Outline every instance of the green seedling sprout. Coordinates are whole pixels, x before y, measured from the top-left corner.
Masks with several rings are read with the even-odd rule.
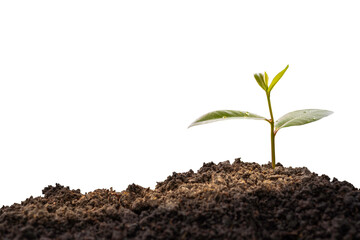
[[[317,109],[306,109],[294,111],[286,114],[279,119],[275,123],[270,99],[270,95],[271,91],[287,70],[289,66],[288,64],[285,69],[284,69],[275,76],[269,86],[269,78],[266,72],[263,75],[262,73],[254,74],[255,79],[261,88],[265,91],[267,99],[270,115],[270,119],[245,111],[231,110],[224,110],[214,111],[206,114],[202,116],[192,123],[189,127],[200,125],[208,123],[222,120],[235,119],[246,119],[263,120],[267,121],[270,125],[271,129],[271,146],[272,164],[272,168],[275,168],[275,137],[278,131],[282,128],[293,126],[297,126],[307,124],[319,120],[324,117],[328,116],[333,113],[332,111]]]

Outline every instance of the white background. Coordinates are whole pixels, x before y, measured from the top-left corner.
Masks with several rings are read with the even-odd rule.
[[[311,108],[333,110],[334,114],[317,122],[304,126],[281,129],[276,138],[277,160],[285,166],[306,167],[315,172],[350,182],[360,188],[359,168],[360,98],[358,94],[360,61],[359,12],[355,1],[183,1],[48,1],[0,1],[0,206],[22,201],[31,195],[39,196],[44,187],[57,183],[87,192],[100,188],[111,188],[121,192],[131,183],[153,188],[173,172],[197,171],[204,162],[217,162],[241,157],[243,161],[264,164],[271,160],[269,124],[263,121],[225,121],[187,129],[189,124],[204,113],[221,109],[243,110],[269,117],[265,94],[253,77],[254,73],[267,71],[271,79],[289,63],[289,68],[272,92],[272,101],[275,119],[292,110]]]

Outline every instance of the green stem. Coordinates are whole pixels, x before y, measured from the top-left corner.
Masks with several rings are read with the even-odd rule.
[[[271,147],[272,163],[272,167],[274,170],[275,166],[275,137],[274,124],[275,126],[274,119],[271,104],[270,98],[270,94],[271,93],[267,92],[267,98],[269,109],[270,114],[271,118],[270,120],[271,130]]]

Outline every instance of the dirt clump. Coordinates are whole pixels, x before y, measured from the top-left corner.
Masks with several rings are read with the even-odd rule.
[[[325,175],[319,176],[305,168],[284,168],[281,164],[277,164],[275,169],[271,169],[271,164],[262,165],[242,162],[239,158],[231,164],[227,161],[218,164],[206,163],[195,173],[191,170],[185,173],[174,173],[163,182],[159,182],[154,190],[134,184],[129,185],[125,191],[117,192],[112,189],[98,189],[92,192],[81,194],[80,190],[72,190],[59,184],[43,188],[44,197],[28,198],[20,204],[0,208],[0,240],[17,239],[38,239],[42,240],[55,239],[63,240],[68,239],[235,239],[360,239],[360,191],[346,181],[331,180]]]

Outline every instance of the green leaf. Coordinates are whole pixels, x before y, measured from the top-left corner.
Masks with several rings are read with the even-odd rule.
[[[233,119],[248,119],[263,120],[267,120],[267,119],[261,116],[251,113],[243,111],[231,110],[220,110],[218,111],[214,111],[206,114],[202,116],[192,123],[189,127],[189,128],[193,126],[209,123],[217,121]]]
[[[332,111],[317,109],[305,109],[303,110],[299,110],[288,113],[283,116],[275,122],[275,131],[277,131],[282,128],[293,126],[297,126],[306,124],[319,120],[324,117],[331,115],[333,113]]]
[[[285,69],[278,73],[273,79],[268,89],[268,91],[269,93],[272,89],[281,78],[284,74],[288,68],[289,66],[288,64]]]
[[[265,85],[268,86],[268,82],[269,78],[266,72],[265,73]]]
[[[254,74],[254,76],[256,80],[260,87],[266,91],[267,91],[267,85],[265,85],[264,78],[263,74],[259,73],[260,74]]]

